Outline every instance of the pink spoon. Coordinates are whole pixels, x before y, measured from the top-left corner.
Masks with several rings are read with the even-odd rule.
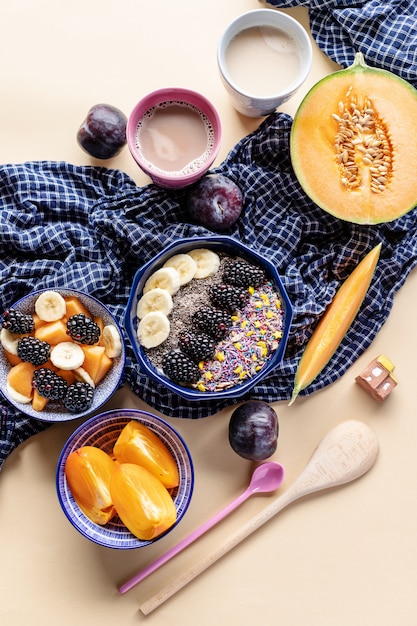
[[[119,587],[119,592],[124,593],[140,582],[157,569],[201,536],[224,518],[251,496],[256,493],[266,493],[274,491],[280,486],[284,478],[284,469],[281,464],[274,462],[265,462],[255,468],[248,486],[244,492],[228,505],[168,551],[135,575],[129,580]]]

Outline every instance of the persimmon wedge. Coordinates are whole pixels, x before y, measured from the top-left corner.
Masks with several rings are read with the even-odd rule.
[[[307,387],[319,374],[327,364],[336,351],[356,316],[368,290],[379,259],[382,244],[378,244],[362,259],[338,290],[332,302],[327,309],[316,327],[301,357],[295,376],[293,393],[289,406],[294,402],[301,390]]]

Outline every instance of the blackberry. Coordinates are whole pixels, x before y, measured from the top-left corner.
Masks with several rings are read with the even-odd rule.
[[[192,321],[193,327],[200,331],[208,334],[215,339],[222,339],[227,335],[232,323],[230,315],[227,311],[222,310],[209,306],[201,306],[192,316]]]
[[[73,315],[69,318],[66,325],[67,327],[67,334],[75,341],[83,344],[92,345],[98,342],[100,335],[100,328],[94,320],[82,313]]]
[[[30,362],[35,366],[42,365],[48,361],[50,354],[50,345],[46,342],[32,336],[27,336],[20,339],[17,344],[17,354],[22,361]]]
[[[240,310],[244,307],[248,300],[249,292],[233,285],[223,284],[215,285],[209,290],[209,296],[213,305],[223,309],[225,309],[232,313]]]
[[[162,362],[162,369],[166,376],[175,382],[182,383],[189,383],[196,382],[200,376],[200,372],[198,366],[185,354],[179,351],[174,350],[165,355]]]
[[[216,344],[215,340],[205,333],[195,333],[190,331],[181,333],[178,338],[178,345],[181,351],[191,358],[193,361],[198,362],[210,359],[214,353]]]
[[[63,398],[67,388],[67,382],[55,372],[47,368],[40,368],[35,371],[33,376],[32,385],[38,392],[41,396],[53,400],[57,400]]]
[[[224,282],[235,286],[245,288],[252,287],[256,288],[265,283],[265,274],[262,268],[254,266],[244,261],[233,261],[226,264],[223,273],[223,278]]]
[[[94,396],[94,388],[86,382],[77,381],[68,386],[67,390],[63,398],[63,402],[65,407],[70,413],[77,413],[87,410],[92,404]]]
[[[34,329],[34,320],[31,314],[25,314],[17,310],[11,308],[5,310],[3,314],[2,328],[6,329],[10,332],[20,334],[31,333]]]

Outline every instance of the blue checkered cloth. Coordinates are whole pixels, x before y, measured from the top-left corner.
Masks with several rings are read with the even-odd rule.
[[[332,300],[338,288],[365,254],[380,241],[384,245],[374,279],[358,315],[333,359],[318,377],[302,394],[310,394],[336,381],[371,343],[389,315],[394,296],[417,261],[417,210],[391,223],[375,226],[361,226],[341,221],[320,210],[303,192],[292,170],[289,149],[289,137],[292,120],[287,114],[275,113],[266,119],[257,130],[240,141],[216,171],[227,175],[241,187],[244,199],[244,211],[239,221],[227,234],[246,244],[275,263],[294,307],[294,319],[283,363],[244,399],[263,399],[270,402],[290,399],[298,361],[318,319]],[[33,289],[69,287],[85,291],[103,301],[122,324],[131,284],[136,270],[172,241],[184,237],[209,235],[210,231],[188,222],[184,201],[186,191],[165,191],[153,185],[138,188],[132,179],[120,171],[55,162],[29,162],[0,166],[0,310],[4,309]],[[145,376],[140,370],[127,340],[127,362],[124,381],[145,402],[168,416],[183,418],[199,418],[212,415],[232,401],[191,403],[181,399]],[[18,444],[46,427],[45,423],[27,418],[3,400],[1,404],[0,464]]]
[[[353,63],[356,52],[362,52],[368,65],[388,70],[400,76],[417,87],[417,2],[408,0],[371,0],[365,1],[343,0],[268,0],[268,4],[277,8],[287,8],[301,6],[309,8],[310,27],[313,38],[326,55],[343,67],[347,67]]]

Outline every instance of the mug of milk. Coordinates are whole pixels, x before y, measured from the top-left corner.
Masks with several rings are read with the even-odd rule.
[[[221,122],[217,111],[211,102],[203,95],[190,89],[180,88],[163,88],[148,94],[137,103],[129,117],[126,132],[128,146],[132,156],[140,167],[156,184],[164,188],[177,189],[185,187],[195,182],[204,175],[213,163],[220,149],[222,133]]]
[[[312,47],[309,35],[299,22],[288,15],[273,9],[257,9],[243,14],[230,23],[220,38],[217,51],[217,59],[220,76],[233,105],[238,112],[249,117],[267,116],[292,97],[306,79],[312,67]]]

